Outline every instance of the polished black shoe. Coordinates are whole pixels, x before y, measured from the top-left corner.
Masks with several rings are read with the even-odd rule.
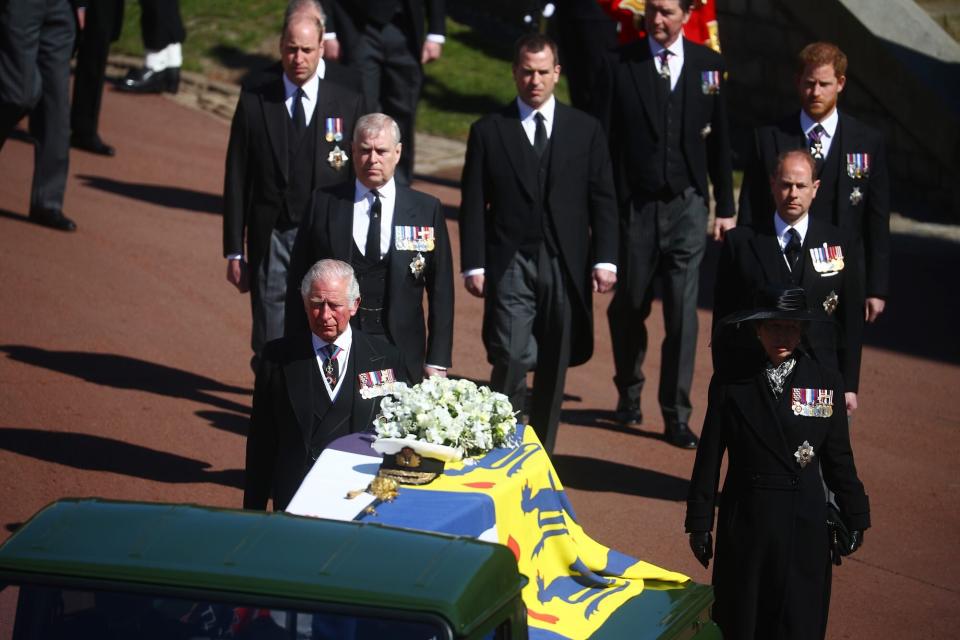
[[[671,444],[678,447],[686,449],[696,449],[699,439],[690,429],[687,423],[683,422],[672,423],[667,425],[664,438]]]
[[[620,397],[615,414],[616,421],[625,425],[640,425],[644,421],[640,407],[639,399],[632,400]]]
[[[113,157],[116,153],[115,148],[103,142],[97,134],[91,137],[83,136],[72,136],[70,141],[71,147],[99,155]]]
[[[34,223],[59,230],[71,232],[76,230],[77,226],[71,219],[63,215],[62,211],[46,210],[36,210],[30,212],[29,219]]]
[[[176,67],[169,67],[159,71],[143,68],[130,70],[120,82],[118,88],[123,91],[135,93],[160,93],[164,92],[177,93],[180,79],[180,69]]]

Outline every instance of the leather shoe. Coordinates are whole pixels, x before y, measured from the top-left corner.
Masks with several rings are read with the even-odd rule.
[[[91,153],[110,157],[114,156],[116,152],[114,147],[103,142],[97,134],[91,137],[81,136],[71,136],[71,147]]]
[[[62,211],[52,210],[37,210],[30,212],[29,219],[37,224],[59,230],[71,232],[76,230],[77,226],[71,219],[63,215]]]
[[[633,400],[621,397],[618,402],[615,414],[616,421],[625,425],[638,425],[642,424],[643,418],[640,406],[639,399]]]
[[[169,67],[159,71],[143,68],[130,70],[121,81],[118,87],[121,91],[136,93],[161,93],[165,91],[171,93],[177,93],[180,79],[180,67]]]
[[[665,439],[671,444],[678,447],[688,449],[696,449],[699,439],[690,429],[687,423],[683,422],[676,423],[667,425],[665,433]]]

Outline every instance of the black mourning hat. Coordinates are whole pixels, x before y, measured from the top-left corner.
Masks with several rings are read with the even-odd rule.
[[[798,287],[793,287],[775,283],[767,283],[758,290],[755,296],[753,309],[749,310],[736,312],[727,316],[720,321],[720,326],[736,324],[748,321],[775,319],[782,320],[807,321],[831,321],[825,314],[810,311],[807,304],[805,289]]]

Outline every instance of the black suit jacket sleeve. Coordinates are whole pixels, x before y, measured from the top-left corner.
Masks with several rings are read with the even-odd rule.
[[[720,92],[714,104],[714,112],[712,118],[714,124],[706,138],[707,166],[716,205],[716,216],[720,218],[728,218],[735,215],[733,192],[730,130],[728,122],[726,99],[727,86],[725,78],[726,70],[721,58],[717,55],[712,64],[719,66],[720,82]],[[704,193],[704,201],[709,201],[708,194]]]
[[[885,149],[882,137],[878,132],[872,132],[875,138],[873,145],[875,149],[866,199],[862,232],[864,245],[866,270],[865,289],[866,296],[875,297],[886,297],[889,291],[890,238],[889,225],[890,200],[889,195],[889,177]]]
[[[613,170],[606,138],[599,122],[591,119],[594,125],[589,147],[590,151],[589,187],[592,251],[591,264],[606,263],[616,264],[618,259],[619,235],[618,211],[613,180]]]
[[[272,491],[275,464],[279,440],[277,431],[278,417],[275,413],[271,395],[273,384],[273,376],[283,374],[275,365],[271,354],[265,353],[260,363],[256,376],[253,400],[253,407],[247,439],[243,509],[265,510]],[[269,343],[268,349],[275,347],[275,343]]]
[[[238,103],[232,122],[226,158],[223,212],[223,255],[244,254],[244,230],[246,226],[248,195],[250,184],[249,168],[248,127],[245,101],[241,99]]]
[[[435,246],[432,267],[427,274],[426,290],[429,304],[427,323],[427,347],[424,363],[444,367],[450,367],[452,363],[452,354],[454,311],[454,294],[452,256],[450,243],[445,220],[440,201],[431,197],[432,203],[435,234]]]
[[[726,446],[723,425],[722,414],[726,410],[725,387],[715,375],[710,384],[708,395],[708,405],[694,464],[688,493],[685,526],[686,532],[708,532],[712,530],[714,522],[714,511],[722,459]]]
[[[744,161],[744,170],[738,205],[738,226],[751,226],[755,220],[761,220],[773,211],[762,211],[767,207],[763,204],[772,199],[770,192],[769,177],[766,168],[763,163],[760,147],[760,129],[755,129],[751,136],[751,143],[746,150]]]
[[[477,123],[473,123],[470,130],[461,181],[462,187],[462,198],[460,212],[461,272],[473,269],[485,268],[486,226],[488,214],[486,194],[490,187],[486,182],[484,171],[486,149],[484,145],[484,138]]]

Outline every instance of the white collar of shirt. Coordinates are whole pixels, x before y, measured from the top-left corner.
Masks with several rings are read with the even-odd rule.
[[[319,89],[320,69],[318,65],[318,73],[316,73],[301,87],[299,87],[288,78],[285,73],[281,74],[283,80],[285,95],[285,105],[288,113],[292,118],[293,112],[293,100],[298,88],[303,88],[304,96],[303,101],[306,124],[310,124],[316,104]]]
[[[335,399],[342,385],[352,343],[352,328],[348,321],[345,331],[335,339],[333,343],[341,349],[336,358],[340,374],[335,388],[331,389],[327,381],[325,376],[321,375],[323,381],[331,400]],[[324,360],[324,356],[321,351],[324,347],[330,344],[315,334],[311,333],[312,343],[316,359],[321,372],[323,371]]]
[[[791,226],[780,217],[779,213],[775,213],[774,220],[775,229],[781,251],[784,250],[789,239],[786,236],[788,230]],[[809,221],[809,213],[807,213],[796,223],[792,227],[796,230],[800,237],[801,244],[803,244],[808,229]]]
[[[552,94],[540,107],[539,109],[535,109],[518,97],[516,100],[519,112],[520,121],[530,143],[532,145],[534,141],[536,128],[536,122],[533,115],[538,112],[544,117],[544,124],[548,139],[551,137],[556,107],[556,102],[555,98]]]
[[[370,211],[373,201],[372,190],[364,186],[360,181],[356,179],[355,184],[353,227],[353,239],[362,255],[365,255],[366,247],[366,238],[370,222]],[[392,177],[387,183],[377,189],[381,202],[381,220],[380,257],[386,255],[389,250],[396,199],[396,193],[397,189],[395,181]]]
[[[839,120],[839,115],[838,111],[835,107],[830,114],[819,123],[825,129],[825,135],[821,140],[821,147],[823,150],[823,156],[826,157],[829,152],[831,144],[835,136]],[[801,108],[800,115],[800,125],[805,136],[809,139],[810,132],[819,122],[814,120]]]
[[[668,56],[667,61],[670,70],[671,78],[671,90],[675,87],[683,67],[684,57],[683,37],[679,36],[669,47],[664,47],[651,37],[647,38],[649,48],[654,60],[655,66],[658,73],[661,71],[660,58],[660,54],[665,49],[669,51],[671,55]]]

